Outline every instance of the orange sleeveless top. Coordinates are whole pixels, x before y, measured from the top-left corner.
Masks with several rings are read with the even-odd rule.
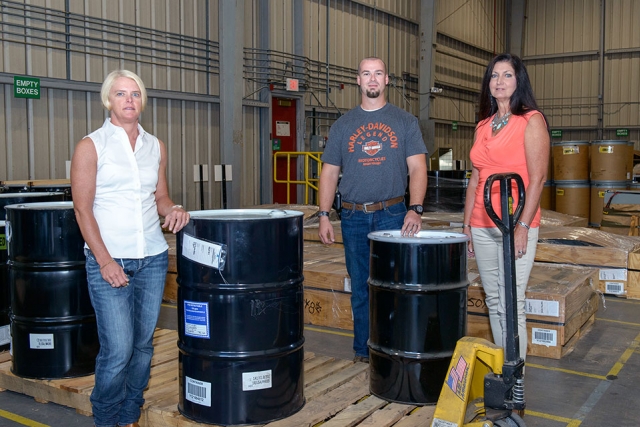
[[[475,194],[475,202],[470,221],[471,227],[482,228],[496,227],[495,223],[490,219],[484,206],[484,188],[487,178],[496,173],[515,172],[521,176],[526,190],[529,184],[529,177],[525,154],[524,141],[524,132],[530,118],[536,114],[541,114],[537,111],[532,111],[520,116],[511,116],[508,123],[496,136],[492,136],[491,121],[492,117],[486,119],[479,123],[476,129],[476,139],[470,153],[470,158],[474,167],[478,169],[479,179]],[[492,205],[495,212],[501,218],[500,192],[498,182],[494,182],[491,193]],[[537,211],[530,225],[532,227],[538,227],[540,223],[540,207]],[[513,207],[517,207],[518,197],[517,188],[514,183],[512,194],[514,198]]]

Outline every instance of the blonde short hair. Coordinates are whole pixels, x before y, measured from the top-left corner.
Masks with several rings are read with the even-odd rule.
[[[114,83],[118,78],[123,77],[133,80],[138,86],[140,90],[142,104],[141,105],[141,110],[145,109],[147,102],[147,95],[145,86],[140,77],[136,74],[128,70],[120,69],[122,70],[114,70],[107,76],[102,85],[101,92],[101,99],[104,107],[109,111],[111,111],[111,105],[109,99],[109,94]]]

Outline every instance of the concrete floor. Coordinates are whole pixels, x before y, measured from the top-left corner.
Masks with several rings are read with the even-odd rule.
[[[559,360],[531,357],[527,359],[526,395],[527,413],[525,420],[528,427],[599,427],[603,426],[632,427],[640,426],[640,387],[637,382],[640,374],[640,301],[607,297],[602,299],[595,323],[591,331],[578,342],[573,352]],[[53,404],[36,403],[31,397],[6,391],[0,393],[0,427],[37,426],[60,426],[81,427],[93,425],[92,418],[77,414],[72,409]],[[310,326],[305,327],[305,350],[319,354],[345,359],[353,358],[350,332]],[[164,304],[158,326],[169,329],[176,329],[177,310],[175,305]]]

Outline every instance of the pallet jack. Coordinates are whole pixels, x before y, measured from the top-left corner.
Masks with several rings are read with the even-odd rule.
[[[487,179],[484,190],[484,205],[489,216],[502,233],[504,250],[506,317],[507,336],[504,349],[484,339],[472,337],[463,337],[457,343],[435,411],[431,427],[527,427],[518,413],[522,414],[525,408],[523,371],[525,362],[519,353],[519,339],[517,323],[517,302],[514,245],[514,229],[524,206],[525,198],[524,184],[520,175],[513,173],[493,174]],[[500,187],[501,218],[495,213],[491,201],[491,189],[497,180]],[[513,211],[512,185],[515,181],[518,191],[518,205]]]

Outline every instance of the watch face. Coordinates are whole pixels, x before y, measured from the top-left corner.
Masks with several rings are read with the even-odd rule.
[[[410,207],[412,208],[411,209],[415,211],[416,213],[421,214],[423,213],[423,206],[421,205],[414,205]]]

